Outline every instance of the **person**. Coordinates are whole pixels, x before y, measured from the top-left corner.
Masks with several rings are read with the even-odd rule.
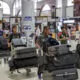
[[[9,37],[9,43],[11,43],[12,39],[19,38],[22,36],[17,32],[17,27],[18,26],[14,25],[12,27],[12,32]]]
[[[44,43],[46,41],[51,45],[49,46],[53,45],[51,46],[55,45],[59,45],[58,41],[54,38],[52,37],[52,33],[50,32],[49,27],[45,26],[44,27],[43,32],[39,38],[39,42],[40,48],[41,46],[44,52],[46,51]]]
[[[36,37],[40,36],[40,32],[41,34],[40,29],[38,25],[35,30],[35,33]]]
[[[9,36],[8,40],[8,44],[9,44],[11,48],[11,43],[12,39],[19,38],[21,37],[20,33],[17,32],[17,27],[18,26],[14,25],[12,27],[12,32]]]
[[[0,49],[2,45],[4,43],[5,44],[6,43],[6,45],[5,45],[7,48],[11,48],[9,47],[8,40],[7,40],[7,36],[5,32],[4,31],[2,36],[0,36]],[[4,40],[5,42],[3,42]],[[3,43],[2,43],[3,42]]]
[[[57,45],[59,45],[58,41],[56,39],[52,38],[52,35],[51,34],[48,26],[44,26],[43,32],[39,38],[39,40],[38,38],[39,42],[38,40],[39,44],[43,51],[44,58],[46,59],[46,57],[47,59],[46,54],[47,49],[46,51],[46,45],[48,42],[50,46]],[[38,76],[41,80],[41,73],[42,73],[45,66],[43,65],[46,64],[46,60],[42,60],[44,61],[40,61],[39,67],[38,70]]]
[[[67,30],[66,31],[65,27],[61,27],[62,32],[59,32],[58,35],[58,39],[61,43],[62,44],[67,44],[68,36],[69,38]]]

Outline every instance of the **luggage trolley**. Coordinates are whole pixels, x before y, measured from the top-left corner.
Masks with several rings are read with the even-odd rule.
[[[47,63],[45,64],[44,62],[44,67],[45,65],[43,72],[43,80],[74,80],[78,79],[78,77],[77,68],[75,66],[77,62],[78,57],[76,53],[73,53],[69,51],[69,46],[67,45],[59,45],[55,46],[51,46],[47,48],[47,53],[46,57],[47,55],[46,59]]]
[[[11,73],[13,73],[14,70],[17,70],[19,73],[18,69],[24,68],[27,72],[27,75],[29,75],[30,69],[27,68],[37,67],[38,65],[38,58],[36,52],[36,48],[32,47],[34,48],[27,48],[25,44],[24,45],[21,39],[14,39],[12,40],[12,43],[11,54],[12,52],[11,56],[11,60],[9,61],[9,65]]]

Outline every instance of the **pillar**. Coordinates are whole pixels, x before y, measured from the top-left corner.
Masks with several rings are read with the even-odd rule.
[[[62,0],[62,18],[66,18],[66,12],[67,0]]]
[[[13,15],[13,5],[10,4],[9,7],[10,5],[10,17],[14,16]],[[12,20],[14,19],[9,18],[10,22],[10,28],[12,32],[12,25],[14,21]]]
[[[32,47],[30,46],[31,44],[33,48],[34,44],[34,41],[35,43],[34,38],[31,38],[30,35],[35,33],[35,17],[34,6],[34,2],[31,0],[22,0],[22,28],[23,30],[26,34],[27,43],[28,47]]]

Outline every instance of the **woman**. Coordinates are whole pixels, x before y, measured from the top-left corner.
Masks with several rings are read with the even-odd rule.
[[[38,76],[41,80],[41,73],[43,73],[43,71],[45,68],[45,66],[43,65],[47,64],[46,59],[47,61],[47,55],[46,57],[47,53],[47,49],[48,45],[51,46],[59,45],[58,41],[56,39],[52,38],[52,34],[51,34],[49,29],[46,25],[43,30],[43,32],[39,39],[39,43],[40,47],[42,47],[44,57],[43,55],[43,58],[45,59],[40,59],[40,61],[38,71]]]

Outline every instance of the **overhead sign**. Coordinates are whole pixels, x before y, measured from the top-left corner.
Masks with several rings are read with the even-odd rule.
[[[24,19],[24,21],[32,21],[32,17],[30,16],[26,16]]]

